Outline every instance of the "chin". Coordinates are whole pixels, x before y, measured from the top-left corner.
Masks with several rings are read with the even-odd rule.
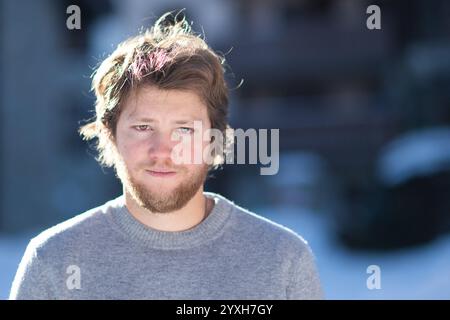
[[[145,189],[148,192],[152,194],[165,194],[172,193],[177,188],[178,184],[170,185],[165,184],[167,183],[154,182],[156,183],[149,183],[147,182],[142,185]]]

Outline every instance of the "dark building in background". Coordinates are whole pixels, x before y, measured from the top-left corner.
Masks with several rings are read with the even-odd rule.
[[[382,230],[386,225],[394,235],[398,226],[386,222],[395,214],[389,204],[399,202],[388,197],[367,195],[382,195],[383,186],[376,178],[377,163],[384,147],[401,134],[423,128],[449,125],[450,117],[450,71],[450,2],[442,0],[426,1],[389,1],[329,0],[277,1],[273,0],[233,1],[224,0],[162,1],[13,1],[1,1],[2,28],[0,61],[2,74],[0,171],[2,192],[0,218],[0,232],[48,226],[101,203],[122,192],[112,170],[102,170],[94,160],[95,152],[83,143],[76,132],[81,120],[91,118],[94,99],[89,90],[91,69],[113,50],[114,45],[131,35],[141,26],[148,27],[164,11],[186,8],[183,14],[194,21],[193,28],[201,33],[203,26],[207,40],[213,48],[224,53],[230,66],[228,77],[231,90],[231,125],[240,128],[280,128],[280,173],[272,177],[259,175],[259,167],[254,165],[227,165],[207,182],[207,189],[220,192],[249,208],[289,202],[320,212],[324,211],[341,224],[336,228],[346,241],[364,246],[372,217],[376,216]],[[82,14],[82,30],[68,30],[65,26],[66,6],[78,4]],[[381,7],[382,30],[366,29],[366,7],[375,3]],[[323,193],[335,193],[324,198],[334,201],[321,201]],[[406,200],[403,192],[398,196]]]
[[[67,38],[66,11],[57,1],[7,1],[1,1],[2,28],[1,32],[2,50],[0,55],[2,72],[1,117],[1,158],[0,163],[2,191],[1,198],[0,225],[1,231],[16,231],[33,228],[41,228],[56,223],[98,204],[117,192],[118,186],[112,173],[105,175],[93,159],[94,152],[88,150],[77,134],[78,122],[91,116],[88,110],[93,107],[93,100],[89,92],[89,77],[92,71],[89,67],[87,48],[79,42],[71,43],[71,39]]]

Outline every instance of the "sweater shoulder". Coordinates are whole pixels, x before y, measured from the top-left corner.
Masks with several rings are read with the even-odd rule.
[[[92,241],[101,234],[107,225],[106,215],[118,205],[121,199],[117,198],[101,205],[74,216],[43,231],[30,240],[29,246],[33,247],[38,253],[58,252],[59,250],[63,250],[76,243],[82,243],[88,241]]]
[[[240,206],[229,200],[227,200],[233,208],[233,214],[235,221],[233,224],[236,231],[245,236],[247,239],[255,241],[265,245],[275,245],[279,248],[282,248],[289,251],[293,251],[297,252],[305,250],[310,251],[309,243],[298,233],[286,226]]]

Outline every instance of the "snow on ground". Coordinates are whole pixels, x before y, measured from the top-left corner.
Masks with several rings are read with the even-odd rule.
[[[325,293],[327,299],[450,299],[450,235],[442,236],[432,243],[427,245],[385,253],[355,252],[337,244],[335,239],[322,216],[289,208],[274,208],[261,213],[270,219],[288,227],[300,234],[308,241],[316,257],[318,267]],[[371,265],[376,265],[380,267],[381,273],[381,289],[368,290],[366,282],[371,273],[367,274],[367,267]]]
[[[444,236],[427,245],[384,254],[379,253],[353,252],[337,244],[328,228],[323,216],[301,211],[297,209],[284,207],[258,210],[256,212],[290,228],[303,236],[311,246],[316,257],[319,270],[325,293],[327,299],[450,299],[450,235]],[[26,246],[33,233],[12,236],[0,235],[0,299],[6,299],[19,262],[24,252]],[[378,265],[381,270],[381,289],[369,290],[366,285],[366,281],[369,276],[366,272],[368,265]]]

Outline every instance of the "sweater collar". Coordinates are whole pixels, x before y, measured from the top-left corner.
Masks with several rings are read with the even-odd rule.
[[[182,231],[162,231],[147,226],[139,221],[130,213],[125,204],[125,197],[122,195],[113,201],[113,208],[111,217],[115,225],[130,238],[146,246],[158,249],[183,249],[193,247],[218,237],[225,225],[231,213],[232,204],[225,198],[217,194],[209,192],[204,192],[204,196],[214,199],[214,206],[210,213],[202,222],[190,229]]]

